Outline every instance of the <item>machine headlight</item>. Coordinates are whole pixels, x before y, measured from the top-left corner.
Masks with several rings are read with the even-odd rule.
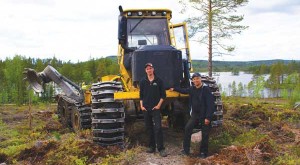
[[[157,15],[156,14],[156,11],[152,11],[151,14],[153,16]]]
[[[165,11],[161,13],[163,14],[161,15],[166,16],[167,12]]]
[[[138,12],[138,16],[142,16],[143,13],[140,11]]]
[[[132,16],[132,13],[130,12],[127,13],[128,16]]]

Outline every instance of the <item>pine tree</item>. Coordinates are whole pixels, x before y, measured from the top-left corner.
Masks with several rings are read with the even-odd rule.
[[[241,82],[238,84],[237,95],[237,96],[242,97],[244,95],[244,91],[243,84]]]
[[[232,90],[231,96],[232,95],[233,96],[237,96],[237,90],[236,83],[237,82],[233,81],[231,86]]]
[[[188,11],[194,14],[187,21],[191,32],[190,37],[199,37],[195,40],[201,44],[206,44],[208,48],[208,66],[209,76],[212,77],[212,57],[225,55],[234,51],[235,47],[233,46],[223,44],[224,40],[231,39],[234,34],[240,34],[244,30],[248,28],[247,26],[237,25],[244,19],[244,15],[234,15],[238,7],[245,6],[248,2],[248,0],[186,0],[178,0],[183,6],[182,14]]]

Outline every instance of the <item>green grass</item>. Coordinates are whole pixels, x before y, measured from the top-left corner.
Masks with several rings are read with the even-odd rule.
[[[286,153],[285,154],[276,158],[271,161],[271,164],[278,165],[299,165],[300,163],[300,157],[298,156],[293,155],[295,154]]]
[[[12,162],[16,161],[16,157],[20,152],[26,148],[27,148],[31,145],[28,142],[28,137],[24,136],[17,131],[19,130],[10,129],[7,124],[3,123],[2,119],[1,121],[0,119],[0,126],[1,138],[3,139],[5,139],[0,142],[0,152],[10,158],[11,163]]]
[[[253,145],[258,141],[259,141],[267,136],[264,134],[262,134],[258,131],[254,129],[251,129],[250,131],[242,133],[242,134],[238,136],[234,139],[233,144],[237,145],[238,146],[243,146],[248,147]]]
[[[102,159],[101,164],[102,165],[106,165],[123,164],[131,164],[136,163],[136,156],[140,151],[141,153],[142,147],[139,146],[132,149],[127,150],[124,152],[119,153],[121,154],[115,155],[108,155],[104,158]]]

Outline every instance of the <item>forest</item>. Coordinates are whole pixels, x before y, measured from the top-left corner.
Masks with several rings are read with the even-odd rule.
[[[296,102],[300,100],[300,77],[299,75],[300,71],[300,67],[299,62],[292,61],[288,63],[286,63],[279,61],[270,65],[264,64],[253,66],[249,66],[244,72],[253,74],[252,80],[247,84],[242,84],[241,81],[238,85],[234,80],[228,87],[230,93],[226,93],[221,89],[224,95],[236,96],[241,97],[245,96],[258,98],[267,97],[263,95],[266,88],[271,94],[269,97],[283,98],[287,100],[292,107]],[[239,70],[233,68],[232,75],[239,76]],[[222,88],[222,84],[219,84],[219,87]]]
[[[249,61],[214,61],[212,62],[213,68],[213,72],[228,72],[239,71],[243,71],[254,74],[269,74],[270,72],[271,65],[275,64],[276,63],[281,63],[288,66],[291,69],[295,69],[295,71],[299,71],[300,65],[300,61],[290,60],[280,60],[277,59],[273,60],[269,60]],[[195,71],[206,72],[207,72],[207,60],[193,60],[192,63],[195,70]]]
[[[9,58],[3,61],[0,60],[0,87],[1,85],[0,94],[0,104],[15,104],[20,105],[28,102],[30,95],[33,102],[46,101],[51,101],[53,94],[53,89],[51,85],[47,85],[44,93],[39,98],[37,95],[33,95],[33,90],[28,90],[29,84],[23,80],[25,76],[23,74],[24,68],[30,68],[34,69],[38,72],[41,72],[48,65],[50,65],[57,69],[60,73],[74,82],[80,84],[84,82],[87,84],[95,82],[102,76],[110,74],[118,74],[119,67],[117,63],[114,59],[109,58],[90,59],[90,61],[73,63],[69,61],[68,62],[64,62],[54,57],[51,59],[40,59],[28,58],[21,56],[17,55],[11,59]]]
[[[101,76],[112,74],[119,74],[119,68],[116,56],[110,56],[105,58],[93,59],[83,62],[72,63],[71,61],[66,62],[54,57],[50,59],[43,59],[27,58],[21,55],[17,55],[12,58],[6,58],[4,61],[0,60],[0,87],[0,104],[15,104],[20,105],[28,103],[29,97],[30,96],[33,102],[42,102],[53,101],[53,86],[47,84],[45,92],[39,96],[33,94],[33,90],[28,90],[28,83],[22,79],[24,79],[23,71],[25,67],[34,69],[38,72],[41,72],[47,65],[51,65],[59,71],[63,75],[79,85],[83,83],[90,84],[98,81]],[[292,104],[300,100],[300,80],[299,76],[300,70],[300,62],[296,61],[270,60],[266,61],[238,62],[213,62],[214,66],[215,70],[222,71],[229,71],[236,75],[239,71],[243,71],[254,74],[253,80],[246,87],[242,85],[233,83],[231,85],[231,96],[242,96],[242,90],[246,90],[246,88],[250,91],[252,97],[261,97],[260,92],[263,88],[267,88],[275,92],[276,97],[283,97],[290,100],[291,105]],[[205,62],[206,61],[194,60],[192,64],[195,70],[195,71],[204,70]],[[265,74],[270,74],[269,78],[265,81],[260,77]]]

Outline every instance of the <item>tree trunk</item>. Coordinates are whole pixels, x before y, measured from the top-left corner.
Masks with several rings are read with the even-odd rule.
[[[207,0],[209,1],[208,6],[208,10],[209,8],[208,13],[208,47],[209,45],[208,50],[208,71],[209,77],[212,77],[212,7],[211,0]]]
[[[31,107],[32,109],[31,105],[31,101],[32,103],[31,98],[31,94],[32,93],[28,92],[29,98],[29,127],[31,131],[32,129],[32,112]]]

